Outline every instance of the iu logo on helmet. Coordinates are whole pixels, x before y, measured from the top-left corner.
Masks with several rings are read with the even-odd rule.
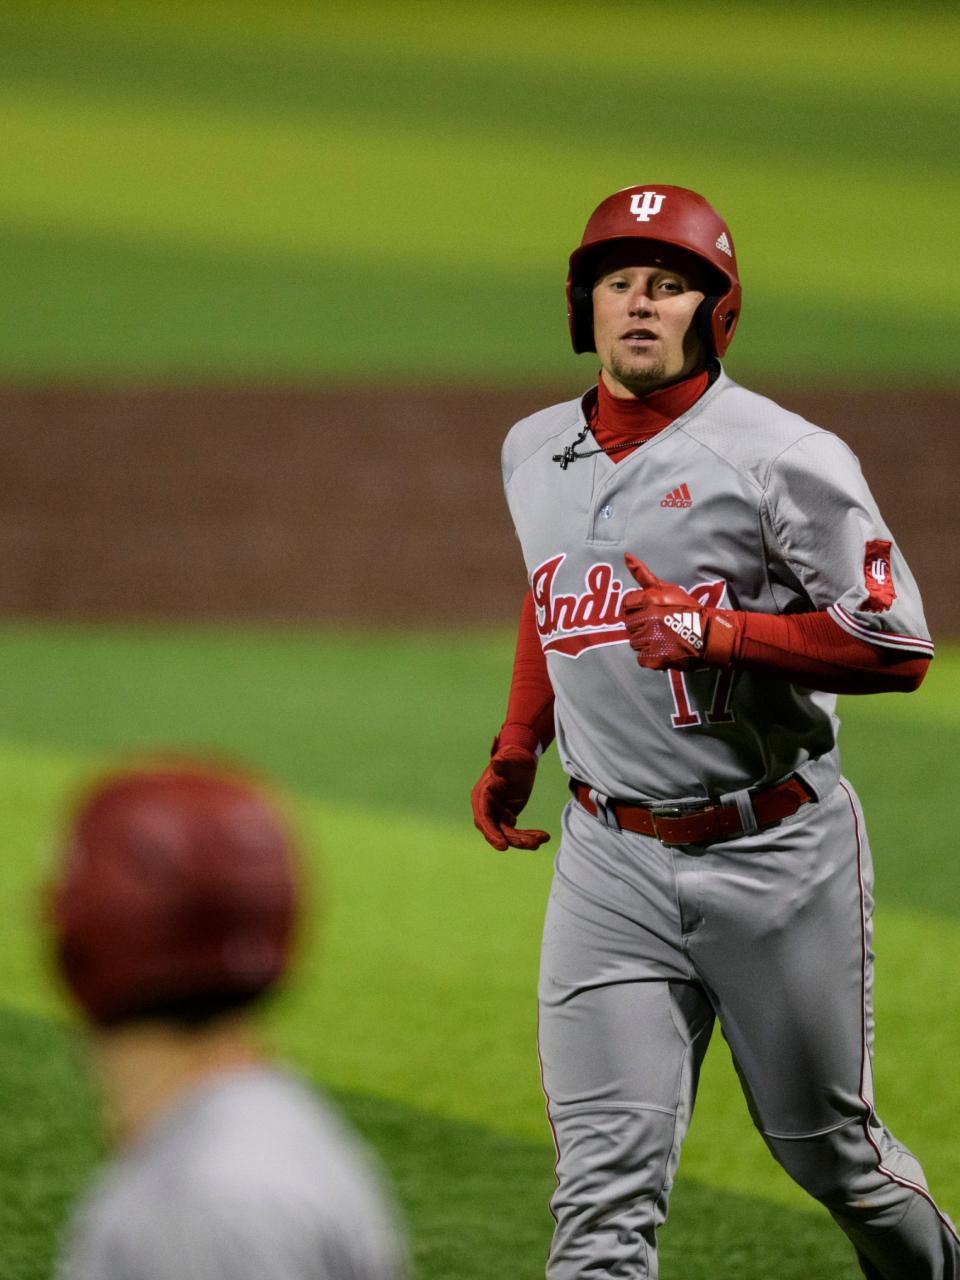
[[[649,221],[651,217],[659,213],[666,195],[650,191],[645,191],[641,193],[634,193],[631,198],[630,207],[630,212],[636,216],[637,221],[644,222]]]

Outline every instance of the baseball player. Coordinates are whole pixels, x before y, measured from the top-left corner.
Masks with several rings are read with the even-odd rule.
[[[93,1050],[116,1122],[118,1154],[73,1220],[58,1274],[64,1280],[397,1280],[407,1273],[391,1210],[364,1153],[328,1107],[305,1084],[267,1062],[259,1048],[247,1012],[283,975],[290,953],[297,897],[291,843],[272,805],[246,779],[206,767],[159,766],[128,770],[102,781],[81,804],[69,831],[62,869],[51,894],[50,913],[59,970],[91,1025]]]
[[[539,756],[554,738],[570,785],[542,944],[539,1033],[544,1085],[558,1154],[550,1280],[657,1277],[656,1229],[663,1222],[705,1050],[717,1020],[732,1052],[751,1114],[774,1157],[832,1216],[850,1239],[864,1276],[891,1280],[960,1277],[960,1245],[955,1229],[930,1195],[920,1165],[878,1119],[872,1090],[872,865],[858,798],[838,767],[836,694],[913,690],[933,654],[915,582],[866,485],[855,457],[838,438],[731,381],[719,363],[737,328],[741,294],[731,230],[703,197],[680,187],[646,184],[612,194],[592,214],[568,267],[568,312],[574,351],[596,353],[601,369],[595,387],[514,425],[503,448],[503,483],[529,575],[506,719],[472,796],[475,823],[493,848],[534,849],[550,837],[516,824],[534,783]]]

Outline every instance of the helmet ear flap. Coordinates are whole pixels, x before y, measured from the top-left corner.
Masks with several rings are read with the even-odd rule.
[[[717,353],[713,330],[713,320],[714,312],[721,300],[719,295],[709,295],[704,297],[694,313],[693,322],[693,328],[708,355],[715,357]]]
[[[594,350],[592,287],[581,282],[572,282],[569,291],[569,314],[575,352],[582,353]]]

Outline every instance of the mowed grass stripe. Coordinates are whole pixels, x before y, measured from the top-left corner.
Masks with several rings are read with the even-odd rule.
[[[673,12],[631,21],[618,4],[603,0],[587,10],[561,3],[452,0],[439,10],[419,0],[363,0],[355,6],[321,9],[303,0],[282,0],[266,11],[254,0],[204,0],[189,7],[144,7],[133,1],[88,0],[81,12],[64,0],[46,4],[41,12],[27,0],[10,0],[4,7],[4,24],[9,40],[61,37],[65,49],[79,44],[155,55],[158,73],[185,70],[181,59],[187,54],[223,57],[227,65],[246,54],[252,62],[284,57],[294,72],[303,59],[358,53],[373,58],[444,64],[463,72],[483,61],[529,75],[570,71],[572,63],[590,77],[602,73],[612,82],[616,69],[634,67],[636,52],[658,39],[666,57],[679,49],[694,50],[709,30],[712,55],[696,70],[711,85],[725,85],[732,79],[755,79],[790,88],[821,89],[839,80],[856,90],[874,90],[877,76],[883,76],[891,98],[921,95],[954,101],[953,49],[960,38],[960,23],[955,12],[939,4],[913,6],[908,14],[890,2],[861,7],[814,4],[772,20],[770,12],[742,0],[727,5],[719,18],[715,6],[700,0]],[[848,56],[852,39],[860,55],[854,64]],[[73,75],[84,75],[84,67],[70,64]],[[431,22],[416,21],[428,10]]]
[[[351,810],[421,815],[470,829],[468,795],[503,713],[514,644],[509,632],[453,632],[431,636],[396,630],[375,635],[356,629],[22,625],[0,627],[0,718],[9,747],[88,756],[167,745],[237,755],[301,794]],[[960,649],[943,642],[918,694],[839,700],[843,765],[862,795],[875,856],[881,906],[954,914],[960,901],[960,862],[955,856],[948,820],[960,757]],[[555,750],[545,756],[529,813],[531,824],[553,831],[567,792]]]
[[[83,234],[109,232],[144,244],[249,251],[307,261],[346,254],[359,274],[414,264],[519,271],[528,278],[560,267],[584,218],[584,191],[600,197],[628,180],[620,160],[597,148],[596,138],[492,136],[482,119],[456,127],[418,128],[374,110],[331,108],[317,117],[275,118],[237,103],[229,110],[203,110],[195,104],[152,100],[132,91],[87,94],[46,82],[37,97],[0,92],[11,169],[19,176],[0,191],[0,220],[10,231],[43,228]],[[903,204],[891,195],[888,164],[862,152],[855,158],[823,154],[814,170],[800,170],[788,147],[769,151],[759,172],[756,138],[730,139],[721,158],[705,159],[700,139],[691,135],[650,144],[645,150],[646,171],[669,171],[673,182],[705,186],[734,226],[750,227],[750,274],[762,290],[771,279],[789,296],[820,297],[824,271],[831,275],[831,293],[848,292],[865,304],[886,299],[890,282],[870,269],[879,247],[902,234]],[[928,162],[907,158],[898,167],[898,181],[910,189],[911,236],[915,242],[939,241],[960,203],[960,179],[953,170],[931,185]],[[921,254],[911,265],[911,286],[897,302],[902,315],[920,312],[956,317],[956,300],[941,288],[943,263]],[[800,240],[816,245],[817,273],[796,249]],[[556,189],[556,172],[573,167],[579,182]],[[866,235],[861,221],[865,205],[872,212]],[[505,199],[509,204],[509,234],[505,234]]]
[[[0,334],[0,372],[65,376],[84,371],[197,376],[360,375],[374,350],[389,376],[470,373],[476,379],[512,378],[529,366],[560,373],[571,366],[561,325],[563,261],[593,200],[630,181],[667,179],[703,189],[724,211],[740,241],[747,305],[734,359],[747,371],[781,370],[833,382],[867,375],[902,384],[948,373],[960,315],[942,252],[960,209],[960,186],[947,158],[957,125],[953,79],[960,29],[955,16],[810,7],[785,17],[745,3],[717,13],[701,4],[633,24],[611,5],[582,12],[571,6],[452,5],[436,12],[415,4],[365,6],[331,12],[293,3],[267,15],[253,7],[65,6],[8,6],[0,17],[0,95],[11,178],[0,193],[1,264],[12,287],[10,332]],[[653,28],[661,64],[671,67],[671,94],[648,91],[636,104],[623,90],[648,50]],[[910,269],[897,295],[898,324],[888,319],[890,245],[901,245]],[[710,30],[710,58],[690,60]],[[39,240],[38,253],[17,253],[22,239]],[[641,135],[643,173],[630,158]],[[97,236],[117,253],[90,250]],[[717,145],[703,146],[705,121]]]
[[[31,384],[57,376],[82,385],[197,384],[218,381],[316,387],[320,381],[367,383],[373,359],[378,376],[402,396],[407,387],[441,386],[453,380],[459,388],[553,380],[549,400],[575,396],[595,379],[596,367],[589,356],[575,357],[570,349],[562,292],[564,255],[537,276],[489,269],[429,265],[377,269],[376,333],[372,332],[369,290],[358,284],[360,265],[343,257],[309,261],[206,247],[180,249],[114,233],[47,232],[41,228],[0,236],[0,271],[7,283],[7,306],[0,315],[0,369],[7,378]],[[910,359],[905,362],[902,330],[890,324],[884,308],[863,308],[855,298],[839,296],[813,306],[801,298],[786,306],[779,294],[754,287],[726,370],[741,382],[764,376],[767,388],[825,386],[845,387],[869,371],[871,388],[907,386],[924,377],[931,389],[951,386],[953,330],[938,313],[910,315]]]

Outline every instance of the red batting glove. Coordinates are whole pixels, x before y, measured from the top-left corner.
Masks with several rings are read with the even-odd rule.
[[[639,559],[626,552],[625,563],[642,590],[629,591],[622,599],[622,610],[630,644],[636,653],[639,665],[654,670],[671,669],[687,670],[705,666],[729,666],[736,660],[741,640],[740,627],[733,612],[721,612],[703,604],[679,585],[663,582]]]
[[[475,825],[490,845],[501,852],[510,847],[534,850],[551,838],[547,832],[536,829],[516,829],[517,817],[529,799],[535,780],[538,758],[532,751],[517,745],[495,746],[494,755],[470,793]]]

